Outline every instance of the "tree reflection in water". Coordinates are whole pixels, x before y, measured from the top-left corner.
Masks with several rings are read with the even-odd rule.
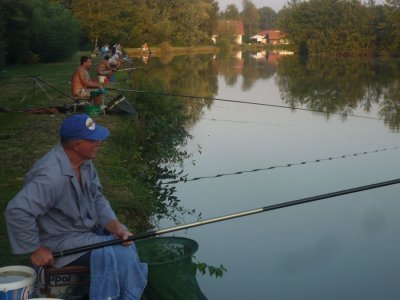
[[[341,114],[345,119],[361,110],[367,114],[378,114],[389,128],[396,132],[400,130],[399,91],[399,70],[400,64],[396,61],[342,59],[311,59],[303,62],[295,55],[287,56],[274,53],[259,55],[249,52],[226,56],[219,54],[214,56],[210,54],[169,57],[169,64],[154,57],[141,72],[133,72],[126,88],[154,92],[161,92],[163,96],[143,93],[130,95],[135,99],[133,104],[140,111],[145,130],[140,138],[143,142],[142,158],[149,163],[149,168],[139,175],[143,177],[146,185],[151,186],[157,201],[154,206],[159,218],[169,217],[178,222],[182,220],[182,215],[195,212],[182,208],[179,204],[180,200],[175,195],[175,186],[162,186],[161,181],[185,180],[186,176],[184,172],[183,163],[191,157],[192,153],[188,153],[184,146],[190,135],[188,131],[203,117],[203,113],[215,103],[213,99],[218,93],[218,82],[222,77],[227,85],[234,85],[242,78],[241,90],[247,91],[252,88],[256,82],[274,78],[279,89],[283,105],[294,108],[303,108],[323,112],[328,119],[333,114]],[[172,97],[168,94],[177,94],[198,97]],[[252,100],[238,98],[234,100]]]
[[[355,109],[360,109],[367,113],[371,113],[371,109],[375,104],[378,108],[378,115],[391,130],[399,131],[400,121],[399,63],[395,61],[361,60],[347,59],[315,59],[301,63],[296,56],[281,58],[278,67],[278,84],[284,103],[294,107],[303,107],[314,110],[326,112],[327,119],[333,113],[338,113],[344,116],[352,114]]]

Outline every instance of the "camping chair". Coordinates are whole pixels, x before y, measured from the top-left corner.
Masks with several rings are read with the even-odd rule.
[[[95,89],[97,90],[92,90],[90,93],[90,97],[78,98],[72,98],[74,101],[74,107],[73,111],[76,112],[78,106],[92,105],[92,99],[100,95],[106,94],[104,93],[106,92],[99,90]],[[103,102],[101,106],[101,109],[102,111],[105,107],[104,102],[104,96],[102,99]]]
[[[74,102],[73,107],[73,112],[76,112],[79,105],[80,106],[90,105],[90,98],[72,98]]]

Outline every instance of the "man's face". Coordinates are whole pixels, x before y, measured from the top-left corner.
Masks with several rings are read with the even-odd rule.
[[[91,59],[89,59],[84,63],[85,69],[89,70],[91,67],[92,63]]]
[[[101,141],[85,140],[77,140],[75,144],[75,149],[79,156],[80,155],[82,159],[86,160],[93,159],[95,158],[102,142]]]

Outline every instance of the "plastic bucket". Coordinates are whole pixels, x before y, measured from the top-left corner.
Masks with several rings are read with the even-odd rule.
[[[101,108],[99,105],[88,105],[84,106],[84,112],[93,117],[98,116],[99,116]]]
[[[106,75],[98,75],[98,80],[100,83],[104,83],[107,77]]]
[[[34,292],[36,277],[36,273],[34,269],[29,267],[23,266],[9,266],[0,268],[0,300],[24,300],[29,298]]]

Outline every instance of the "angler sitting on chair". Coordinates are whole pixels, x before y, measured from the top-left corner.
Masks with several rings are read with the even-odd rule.
[[[99,177],[92,160],[96,158],[101,144],[109,135],[109,130],[97,124],[87,114],[73,114],[62,122],[59,132],[61,141],[39,160],[27,174],[24,186],[21,190],[8,204],[5,214],[10,243],[14,254],[30,254],[31,262],[37,267],[53,266],[59,268],[68,265],[82,265],[90,267],[90,299],[96,300],[103,299],[138,300],[147,282],[147,265],[140,262],[135,246],[127,237],[132,235],[126,227],[121,224],[103,193]],[[62,255],[63,250],[90,245],[116,239],[126,240],[123,244],[97,249],[93,249],[66,256]],[[61,251],[61,258],[52,256],[55,251]],[[109,235],[105,234],[105,229]]]
[[[97,70],[97,74],[99,78],[99,81],[100,83],[105,82],[105,78],[113,73],[113,71],[117,71],[117,68],[115,67],[110,66],[109,60],[111,56],[105,55],[103,61],[98,65]]]
[[[87,56],[82,56],[81,58],[80,65],[74,72],[72,76],[71,83],[71,90],[72,94],[78,101],[82,99],[88,99],[94,104],[99,105],[103,104],[102,94],[104,93],[104,88],[100,83],[92,81],[90,78],[89,71],[91,67],[92,63],[91,59]],[[98,89],[96,90],[90,90],[92,89]]]

